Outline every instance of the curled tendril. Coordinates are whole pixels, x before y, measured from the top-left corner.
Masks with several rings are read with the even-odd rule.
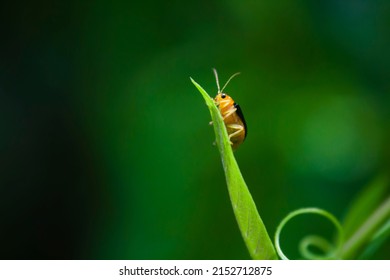
[[[317,214],[323,216],[329,220],[330,220],[337,230],[337,234],[336,241],[334,245],[325,239],[319,236],[314,235],[310,235],[303,238],[298,246],[303,257],[307,259],[337,259],[339,255],[342,248],[343,240],[343,232],[342,227],[338,220],[330,213],[324,210],[317,208],[302,208],[294,211],[290,213],[281,221],[276,230],[275,237],[275,244],[276,250],[281,259],[288,260],[287,256],[283,252],[280,246],[280,235],[282,230],[288,221],[297,216],[303,214]],[[321,254],[323,255],[316,254],[310,251],[311,246],[319,248],[325,254]]]

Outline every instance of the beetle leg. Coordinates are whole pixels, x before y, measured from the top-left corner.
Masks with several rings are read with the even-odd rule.
[[[233,137],[241,133],[244,129],[245,128],[241,125],[237,124],[230,124],[226,126],[229,128],[236,129],[236,131],[230,134],[229,135],[229,140]]]
[[[224,116],[221,117],[223,117],[223,121],[224,120],[231,115],[236,112],[237,108],[233,107],[233,108],[228,110]],[[210,120],[209,125],[211,125],[214,123],[211,121]]]
[[[236,112],[237,108],[233,107],[234,108],[229,109],[223,117],[223,120],[231,115]]]

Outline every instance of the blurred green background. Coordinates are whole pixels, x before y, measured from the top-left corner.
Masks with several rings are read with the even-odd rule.
[[[226,89],[242,107],[248,126],[248,137],[235,155],[271,237],[280,220],[290,211],[302,207],[314,206],[326,209],[341,219],[355,195],[378,174],[388,171],[390,114],[390,2],[385,0],[309,1],[152,1],[14,1],[1,4],[0,121],[0,259],[249,259],[231,208],[219,155],[213,144],[213,130],[208,124],[210,116],[201,96],[189,80],[190,75],[213,96],[217,91],[211,67],[217,68],[222,85],[234,72],[242,72]],[[294,226],[282,241],[287,254],[297,258],[297,240],[311,230],[330,234],[333,230],[327,221],[317,218]],[[390,259],[390,245],[388,241],[372,258]]]

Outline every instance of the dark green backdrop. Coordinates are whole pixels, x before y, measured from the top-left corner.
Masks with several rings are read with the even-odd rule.
[[[213,96],[217,91],[211,68],[217,67],[222,84],[234,71],[243,73],[230,83],[226,91],[240,103],[246,118],[249,131],[247,140],[236,153],[237,160],[271,236],[278,222],[290,211],[300,207],[315,206],[324,208],[341,219],[353,197],[370,181],[389,166],[390,51],[390,2],[385,0],[311,1],[151,1],[42,1],[3,2],[0,9],[1,36],[0,55],[0,259],[245,259],[249,257],[233,216],[217,149],[212,145],[214,138],[208,111],[200,95],[189,80],[190,75]],[[331,234],[332,228],[320,218],[291,228],[289,238],[283,241],[288,255],[296,257],[296,241],[307,231],[316,230]],[[372,257],[390,259],[388,243]]]

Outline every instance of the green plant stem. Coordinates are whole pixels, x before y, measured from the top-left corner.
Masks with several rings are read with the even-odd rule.
[[[283,252],[281,248],[280,242],[280,238],[282,230],[289,221],[295,217],[299,215],[306,214],[315,214],[320,215],[326,218],[334,225],[337,230],[337,235],[336,244],[333,246],[329,244],[326,240],[321,237],[315,236],[311,236],[307,237],[301,245],[301,250],[304,250],[305,256],[309,259],[336,259],[341,248],[343,241],[343,230],[341,225],[337,219],[330,213],[322,209],[313,207],[311,208],[304,208],[296,210],[291,212],[281,221],[276,230],[275,235],[275,246],[279,256],[284,260],[288,260],[288,258]],[[322,249],[326,252],[324,256],[318,256],[309,252],[307,249],[310,245],[314,245]]]
[[[348,241],[345,242],[341,252],[341,259],[352,259],[356,257],[364,248],[364,246],[368,243],[379,228],[390,219],[390,197],[388,197],[377,209],[372,215],[367,218],[367,219],[360,227],[351,237]]]

